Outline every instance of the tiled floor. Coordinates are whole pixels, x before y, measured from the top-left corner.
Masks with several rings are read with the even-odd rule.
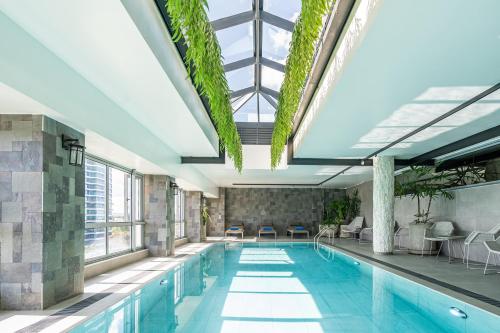
[[[135,263],[90,279],[85,282],[84,294],[60,303],[44,311],[0,311],[0,333],[17,332],[36,332],[53,333],[66,331],[80,322],[98,313],[121,300],[131,293],[180,263],[188,259],[190,255],[198,253],[207,248],[211,244],[203,243],[190,243],[176,249],[176,256],[165,258],[149,257]]]

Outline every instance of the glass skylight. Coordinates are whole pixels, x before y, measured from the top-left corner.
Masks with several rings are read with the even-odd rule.
[[[247,22],[247,23],[234,26],[224,29],[216,31],[216,33],[221,49],[224,64],[226,64],[253,56],[254,52],[254,45],[253,28],[251,23]]]
[[[288,31],[266,23],[263,23],[263,27],[262,46],[263,57],[273,60],[282,64],[285,64],[289,51],[289,46],[292,36],[292,32]]]
[[[243,12],[252,10],[252,0],[231,0],[227,1],[221,0],[207,0],[209,9],[208,13],[207,13],[210,21],[214,21],[219,19],[237,14]]]
[[[255,93],[241,108],[234,113],[234,118],[236,122],[258,122],[257,101],[257,96]]]
[[[299,18],[302,0],[208,0],[208,16],[216,33],[221,49],[226,76],[231,93],[231,102],[233,109],[233,115],[236,122],[274,122],[277,101],[284,76],[284,67],[289,51],[289,46],[295,21]]]
[[[274,0],[265,0],[263,3],[263,10],[272,14],[293,22],[297,22],[296,21],[300,14],[301,8],[301,1]]]
[[[230,91],[237,91],[249,87],[254,86],[254,75],[255,69],[254,65],[241,68],[226,73],[226,77],[229,87]]]
[[[280,88],[284,79],[284,73],[266,66],[262,66],[261,69],[261,83],[263,87],[269,88],[278,92]]]

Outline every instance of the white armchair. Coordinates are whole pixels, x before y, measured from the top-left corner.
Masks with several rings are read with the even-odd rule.
[[[469,269],[469,263],[470,245],[479,245],[484,246],[484,242],[489,241],[493,241],[499,237],[500,237],[500,224],[498,224],[486,232],[476,231],[472,231],[467,237],[464,242],[464,250],[463,263],[467,263],[466,264],[467,269]]]
[[[432,250],[432,242],[441,242],[440,246],[436,256],[436,260],[437,259],[442,249],[444,242],[447,242],[448,252],[448,262],[452,263],[451,262],[453,255],[453,248],[450,243],[455,240],[465,239],[465,236],[453,234],[455,229],[452,222],[446,221],[441,221],[437,222],[434,222],[432,226],[424,231],[424,235],[422,243],[422,256],[424,255],[425,241],[431,241],[431,246],[429,249],[429,255]]]
[[[362,228],[364,220],[364,217],[359,216],[354,218],[350,224],[346,225],[341,225],[340,228],[340,237],[342,237],[346,238],[350,236],[352,236],[354,239],[356,234],[360,232]]]

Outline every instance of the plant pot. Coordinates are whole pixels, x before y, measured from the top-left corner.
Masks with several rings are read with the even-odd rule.
[[[335,237],[337,237],[338,233],[338,226],[330,224],[320,224],[319,227],[319,232],[320,232],[324,229],[329,228],[333,230],[332,232],[332,236]],[[328,236],[328,233],[325,233],[325,236]]]
[[[201,236],[200,234],[201,241],[206,241],[207,233],[207,225],[202,223],[201,226]]]
[[[417,223],[413,222],[409,224],[409,237],[408,252],[411,254],[415,254],[422,255],[422,246],[424,234],[425,230],[430,227],[433,223]],[[430,241],[425,241],[424,248],[424,255],[428,255],[428,254],[432,255],[436,254],[436,242],[432,243],[432,248]]]

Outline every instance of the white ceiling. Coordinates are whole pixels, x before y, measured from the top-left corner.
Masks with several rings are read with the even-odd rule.
[[[294,141],[295,157],[337,158],[346,157],[363,157],[412,131],[492,86],[500,81],[500,19],[500,2],[495,0],[477,2],[464,0],[435,1],[387,0],[383,1],[361,1],[354,17],[350,22],[341,44],[336,49],[306,117]],[[402,158],[410,158],[500,124],[500,91],[482,100],[406,140],[384,153]]]
[[[164,173],[176,176],[186,189],[203,190],[209,195],[217,195],[217,186],[233,186],[237,183],[268,184],[315,184],[344,169],[344,167],[312,166],[287,166],[285,162],[275,171],[269,170],[269,146],[244,146],[244,171],[240,175],[227,158],[226,165],[181,165],[179,156],[217,156],[218,143],[215,131],[201,105],[159,16],[153,0],[120,0],[75,2],[66,0],[20,1],[0,0],[0,113],[37,113],[46,114],[86,133],[88,151],[147,173]],[[466,0],[421,1],[405,0],[361,0],[358,4],[342,43],[338,46],[294,143],[296,157],[323,158],[362,157],[443,113],[500,80],[500,22],[496,13],[500,12],[500,1],[483,0],[481,6]],[[500,124],[500,94],[498,93],[396,147],[387,152],[400,157],[410,157],[483,130]],[[355,167],[325,185],[332,187],[345,188],[371,179],[371,167]]]
[[[37,1],[21,0],[16,1],[2,0],[0,4],[1,11],[87,80],[156,136],[165,142],[176,142],[171,148],[180,155],[196,156],[200,155],[218,156],[218,140],[211,142],[204,133],[202,126],[214,129],[207,116],[205,124],[197,124],[191,112],[203,110],[200,103],[197,110],[190,110],[172,82],[165,72],[128,13],[120,1],[76,1],[54,0]],[[190,131],[182,130],[189,125]]]
[[[138,171],[168,174],[179,178],[191,190],[201,190],[213,195],[219,194],[216,185],[192,166],[180,164],[180,155],[191,155],[218,156],[218,141],[216,135],[206,132],[215,131],[206,115],[204,119],[194,114],[205,110],[187,107],[182,97],[139,33],[135,24],[119,1],[88,1],[79,5],[75,2],[71,8],[65,7],[68,2],[54,0],[34,3],[2,1],[0,3],[0,93],[0,113],[39,113],[48,115],[73,127],[90,136],[88,151],[110,160],[129,161],[124,165],[133,168],[140,160]],[[184,71],[183,64],[179,63],[178,73]],[[171,53],[169,59],[179,56],[175,53]],[[107,17],[107,25],[103,21]]]

